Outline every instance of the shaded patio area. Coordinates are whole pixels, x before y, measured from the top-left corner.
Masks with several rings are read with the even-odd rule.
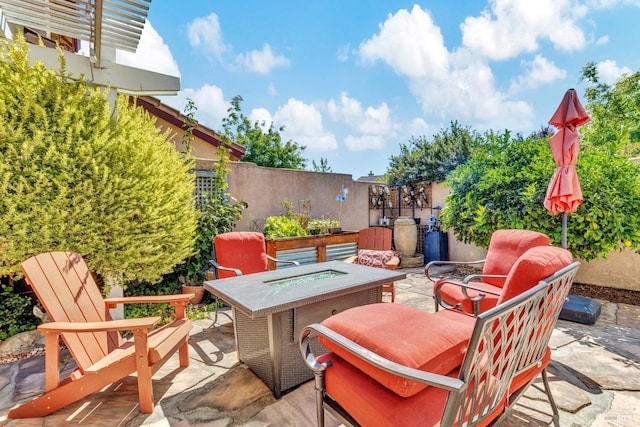
[[[130,377],[44,418],[15,420],[6,420],[9,407],[41,393],[44,385],[44,356],[38,356],[11,363],[0,364],[0,426],[52,426],[78,424],[97,426],[182,426],[201,425],[224,426],[315,426],[315,399],[312,380],[286,393],[277,401],[267,386],[248,369],[238,362],[232,326],[228,316],[222,315],[214,327],[209,320],[196,321],[190,338],[191,364],[186,370],[179,367],[177,354],[154,376],[155,411],[151,414],[139,414],[136,379]],[[585,325],[559,320],[551,340],[553,359],[549,368],[551,386],[560,410],[561,426],[634,426],[640,424],[640,306],[602,302],[602,314],[595,325]],[[396,282],[396,302],[433,312],[432,284],[425,276],[421,268],[406,269],[407,278]],[[531,386],[517,408],[501,426],[546,426],[551,418],[539,412],[550,412],[544,395]],[[73,369],[73,361],[63,355],[64,370]],[[327,426],[338,426],[337,422],[328,415]]]

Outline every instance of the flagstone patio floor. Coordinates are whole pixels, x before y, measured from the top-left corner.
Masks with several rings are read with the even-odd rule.
[[[220,426],[315,426],[315,400],[312,380],[286,393],[279,400],[275,399],[266,385],[238,361],[230,317],[222,315],[215,326],[210,320],[197,320],[190,339],[191,361],[189,368],[179,368],[176,354],[154,377],[155,411],[150,414],[141,414],[138,409],[136,379],[132,376],[44,418],[7,420],[9,408],[42,393],[44,384],[44,357],[38,356],[0,365],[0,426],[54,426],[80,424],[94,426]],[[586,325],[560,320],[551,339],[552,359],[549,369],[552,390],[560,409],[560,424],[567,427],[588,426],[640,426],[640,306],[602,301],[602,313],[595,325]],[[421,268],[407,269],[407,278],[396,283],[396,302],[433,312],[432,284],[425,276]],[[543,394],[531,386],[514,412],[500,426],[543,426],[550,421],[548,404]],[[332,427],[340,424],[328,415],[327,426]],[[67,357],[65,370],[73,369],[73,361]]]

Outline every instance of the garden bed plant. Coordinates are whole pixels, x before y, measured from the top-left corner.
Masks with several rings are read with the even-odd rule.
[[[281,203],[285,209],[285,214],[268,217],[265,222],[264,231],[266,239],[271,240],[281,238],[298,237],[302,237],[310,235],[318,235],[329,234],[340,230],[340,220],[328,218],[323,216],[319,218],[311,218],[311,200],[309,199],[302,201],[300,211],[295,213],[293,210],[293,203],[285,199]]]

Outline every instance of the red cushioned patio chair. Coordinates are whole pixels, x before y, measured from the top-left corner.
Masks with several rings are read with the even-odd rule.
[[[38,330],[45,335],[45,393],[39,397],[11,410],[8,418],[43,417],[100,389],[131,374],[137,373],[139,403],[141,413],[153,412],[154,402],[151,376],[178,350],[180,366],[185,367],[189,365],[188,350],[188,339],[192,324],[185,316],[185,306],[194,294],[151,296],[142,296],[104,299],[84,260],[79,254],[67,252],[52,252],[37,255],[23,262],[21,266],[26,282],[32,287],[53,322],[38,325]],[[157,329],[152,329],[161,317],[112,320],[108,310],[124,303],[170,303],[175,309],[175,320]],[[61,336],[77,366],[77,370],[60,382],[59,376],[59,341]],[[132,339],[124,340],[118,332],[127,330],[133,331]]]
[[[375,304],[352,308],[306,328],[301,335],[300,343],[302,354],[315,375],[318,425],[324,425],[324,409],[328,410],[342,422],[349,425],[382,426],[488,425],[502,416],[508,416],[510,407],[539,373],[543,372],[549,359],[548,341],[578,267],[566,250],[553,247],[535,247],[523,254],[509,273],[497,306],[477,316],[451,309],[430,313],[398,304]],[[317,349],[314,339],[316,335],[329,352],[316,357],[311,349]],[[545,375],[544,384],[554,413],[553,420],[558,425],[557,411]]]
[[[506,229],[495,231],[492,235],[486,258],[482,260],[468,262],[448,261],[432,261],[425,266],[425,275],[434,282],[434,291],[435,309],[438,310],[440,306],[447,308],[457,308],[468,313],[477,314],[495,306],[502,290],[506,276],[517,259],[530,248],[538,246],[548,246],[550,242],[548,236],[538,232],[527,230]],[[479,265],[484,263],[481,274],[468,276],[461,280],[433,277],[433,271],[435,267],[451,266]]]
[[[264,234],[257,232],[234,232],[222,233],[215,236],[212,249],[212,259],[210,262],[213,267],[213,271],[206,274],[208,280],[225,278],[267,271],[269,260],[276,262],[276,265],[299,265],[298,261],[283,260],[277,259],[268,255],[266,251],[266,244]],[[216,303],[214,322],[215,323],[217,319],[218,309],[218,304]]]
[[[353,263],[394,270],[399,267],[400,259],[392,248],[392,230],[382,227],[369,227],[359,231],[357,247],[357,255],[348,258],[344,261]],[[395,302],[395,287],[393,282],[383,285],[383,292],[391,294],[391,302]]]

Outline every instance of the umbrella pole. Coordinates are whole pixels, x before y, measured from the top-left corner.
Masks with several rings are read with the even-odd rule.
[[[567,212],[563,212],[562,223],[562,239],[561,243],[563,249],[567,249]]]

